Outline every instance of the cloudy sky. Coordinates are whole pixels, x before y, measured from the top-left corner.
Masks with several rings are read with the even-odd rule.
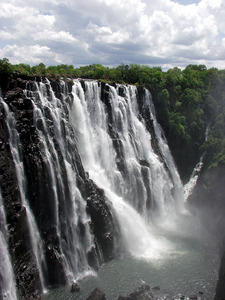
[[[0,58],[7,57],[12,64],[23,63],[34,65],[42,62],[47,65],[72,64],[76,67],[89,64],[98,63],[110,66],[116,66],[122,63],[128,64],[132,63],[145,64],[152,66],[161,66],[164,70],[176,66],[181,68],[191,64],[204,64],[208,67],[215,67],[225,70],[225,0],[219,0],[103,0],[2,0],[0,10]]]

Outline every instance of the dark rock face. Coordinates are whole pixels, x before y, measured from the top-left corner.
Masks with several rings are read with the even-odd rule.
[[[21,299],[36,299],[41,290],[40,280],[38,270],[35,262],[34,255],[31,250],[31,243],[26,209],[22,206],[21,197],[17,181],[16,172],[11,153],[8,141],[8,130],[5,121],[5,112],[3,107],[1,104],[0,111],[0,164],[1,190],[6,213],[9,232],[9,241],[16,282],[18,287],[18,294]]]
[[[189,198],[188,202],[193,213],[200,212],[200,217],[202,218],[203,224],[206,224],[206,228],[216,236],[217,236],[218,240],[223,241],[225,237],[224,228],[225,201],[225,187],[224,182],[225,170],[224,166],[216,166],[218,167],[213,167],[203,173],[199,176],[197,184],[192,194]]]
[[[74,292],[79,292],[80,290],[80,286],[75,282],[74,281],[71,287],[71,292],[76,293]]]
[[[33,80],[15,79],[8,84],[11,89],[5,95],[5,100],[16,119],[18,133],[20,137],[20,150],[22,155],[26,182],[26,197],[33,213],[40,233],[45,260],[43,267],[45,284],[54,286],[67,284],[67,279],[64,268],[62,252],[56,226],[56,219],[52,189],[52,185],[46,165],[46,159],[38,131],[44,128],[41,120],[34,126],[32,101],[24,95],[24,90],[27,86],[31,92],[36,90]],[[9,225],[11,253],[20,299],[37,299],[41,293],[41,282],[40,277],[32,249],[26,209],[22,205],[15,169],[8,141],[9,134],[6,125],[4,108],[0,106],[0,150],[1,187],[3,200],[6,212],[7,221]],[[102,190],[97,187],[89,178],[84,169],[74,140],[73,146],[74,155],[72,163],[77,177],[77,185],[86,204],[86,210],[90,217],[90,226],[95,244],[88,254],[88,261],[91,266],[98,268],[100,264],[113,258],[116,254],[115,243],[119,236],[117,224],[111,208]],[[59,161],[64,190],[57,186],[59,199],[66,199],[59,203],[61,231],[63,232],[66,217],[70,214],[71,202],[69,195],[67,172],[61,151],[52,129],[51,118],[46,108],[45,115],[49,116],[48,121],[49,130]],[[56,81],[51,80],[51,86],[55,92],[57,97],[61,98],[61,85]],[[82,222],[78,222],[78,230],[82,236],[86,232]],[[67,82],[67,94],[71,92],[73,83]]]
[[[118,227],[116,227],[117,222],[113,217],[111,210],[108,205],[103,190],[100,189],[90,180],[86,183],[87,209],[88,212],[91,217],[91,227],[95,241],[97,245],[97,250],[100,251],[100,257],[104,256],[103,257],[103,261],[107,261],[115,257],[116,251],[115,246],[114,248],[115,239],[119,239]]]
[[[105,293],[102,292],[99,288],[95,288],[90,294],[86,300],[106,300]]]
[[[44,158],[42,154],[39,139],[34,125],[33,124],[33,108],[31,100],[25,97],[23,89],[18,87],[12,91],[9,91],[6,95],[9,106],[16,116],[17,118],[17,129],[20,135],[21,147],[23,158],[24,168],[27,181],[27,197],[36,218],[44,242],[43,243],[45,250],[46,262],[48,266],[47,283],[50,284],[66,284],[66,279],[60,258],[59,241],[53,220],[54,216],[52,216],[53,209],[52,208],[52,196],[49,194],[48,181],[47,175],[44,168]]]
[[[139,103],[140,118],[143,118],[145,122],[146,126],[146,128],[150,133],[152,137],[151,144],[152,142],[152,146],[156,153],[162,158],[158,144],[154,128],[153,121],[150,117],[150,110],[149,106],[145,103],[145,93],[144,89],[141,88],[137,91],[139,91],[138,98],[139,98],[138,105]],[[163,158],[162,161],[164,161]]]

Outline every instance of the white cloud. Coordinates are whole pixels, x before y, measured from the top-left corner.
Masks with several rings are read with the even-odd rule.
[[[127,32],[119,31],[121,30],[115,31],[113,32],[109,27],[103,26],[99,26],[90,22],[87,27],[87,33],[88,33],[94,36],[94,40],[99,43],[114,44],[119,44],[130,41],[129,40],[129,35]]]
[[[182,63],[187,64],[205,61],[206,66],[217,65],[225,69],[225,23],[224,19],[225,11],[225,4],[223,0],[203,0],[187,5],[180,4],[175,1],[167,0],[159,0],[155,1],[143,0],[78,0],[74,1],[68,0],[40,0],[36,2],[29,0],[3,0],[0,13],[0,54],[6,56],[12,61],[18,61],[33,64],[40,58],[47,64],[56,64],[62,61],[69,64],[80,65],[99,62],[110,65],[117,65],[122,62],[160,65],[165,66],[175,66]],[[18,49],[22,49],[27,56],[21,54]],[[42,51],[38,54],[33,50]]]
[[[52,52],[49,47],[36,45],[20,47],[14,44],[15,45],[8,45],[1,49],[0,50],[0,56],[9,58],[11,63],[17,64],[22,62],[25,63],[33,64],[37,64],[41,62],[45,62],[47,63],[48,61],[53,62],[62,63],[61,58],[60,60],[60,55],[57,54]]]
[[[47,29],[51,29],[54,25],[55,19],[54,15],[50,15],[44,14],[38,11],[38,9],[27,7],[26,6],[20,7],[14,6],[11,4],[6,3],[1,7],[4,8],[0,11],[0,15],[4,23],[3,30],[0,30],[1,36],[2,39],[11,40],[15,40],[31,38],[30,34],[34,34],[41,30]],[[1,20],[0,23],[1,25]]]
[[[57,31],[48,30],[44,29],[45,30],[38,32],[36,32],[33,34],[33,38],[36,42],[36,40],[41,41],[50,41],[61,42],[69,43],[78,42],[78,41],[73,35],[68,32],[62,31],[57,32]]]
[[[220,9],[221,6],[223,1],[221,0],[212,0],[214,1],[208,0],[202,0],[200,4],[201,7],[213,9]]]
[[[26,14],[26,9],[23,8],[25,7],[16,6],[11,4],[7,2],[1,4],[0,17],[3,18],[14,18],[23,15],[25,12]]]

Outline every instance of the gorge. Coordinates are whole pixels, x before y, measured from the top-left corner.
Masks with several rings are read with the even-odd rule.
[[[184,188],[179,175],[162,129],[156,119],[156,114],[150,92],[146,89],[132,85],[116,84],[112,85],[94,80],[73,79],[55,80],[37,77],[28,79],[17,78],[12,80],[1,98],[0,107],[1,168],[0,221],[0,242],[1,256],[0,281],[0,294],[3,299],[38,299],[42,295],[44,299],[82,299],[87,294],[68,295],[64,287],[69,287],[76,281],[88,291],[96,286],[96,271],[102,279],[102,285],[108,290],[107,299],[116,299],[120,294],[129,292],[137,281],[155,280],[155,284],[166,285],[165,280],[170,277],[175,280],[170,271],[177,273],[177,278],[187,271],[183,279],[174,287],[168,287],[158,295],[159,299],[171,299],[179,295],[203,292],[204,299],[214,299],[219,266],[219,253],[217,240],[223,240],[220,233],[223,229],[222,213],[224,208],[221,188],[223,175],[213,174],[219,186],[209,192],[211,200],[220,189],[220,200],[214,214],[219,222],[208,229],[198,221],[207,219],[211,212],[209,201],[205,205],[204,209],[210,213],[198,216],[204,201],[203,176],[191,196],[187,192],[184,198]],[[124,276],[128,277],[120,288],[118,284]],[[141,277],[128,275],[140,271]],[[192,256],[191,246],[199,253]],[[218,238],[210,235],[209,231],[218,234]],[[114,274],[107,281],[107,277],[110,273]],[[217,215],[220,206],[221,214]],[[125,276],[122,271],[128,270]],[[158,271],[161,275],[155,275]],[[171,285],[169,279],[167,285]]]

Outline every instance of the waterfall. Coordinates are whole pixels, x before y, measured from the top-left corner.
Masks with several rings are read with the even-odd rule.
[[[38,268],[40,279],[41,287],[43,291],[45,290],[44,279],[43,271],[44,257],[41,240],[34,216],[30,208],[28,201],[26,197],[26,179],[24,171],[24,168],[20,146],[20,140],[18,132],[16,126],[16,120],[13,113],[9,109],[6,103],[1,99],[4,109],[6,113],[6,121],[8,129],[9,135],[9,143],[13,159],[15,165],[18,184],[20,192],[21,199],[23,207],[27,215],[27,220],[29,225],[30,237],[32,246],[32,250],[35,256],[36,262]]]
[[[36,84],[36,92],[26,91],[27,96],[32,100],[33,108],[33,118],[37,131],[42,150],[41,154],[44,159],[44,163],[43,167],[49,184],[46,191],[52,199],[52,208],[51,212],[53,215],[52,225],[55,229],[57,238],[59,242],[59,249],[57,254],[61,257],[63,268],[68,282],[74,281],[84,273],[90,271],[87,258],[87,254],[93,246],[93,242],[89,226],[90,219],[86,213],[86,209],[85,202],[78,188],[77,182],[75,149],[76,149],[74,133],[69,123],[67,118],[69,107],[66,97],[65,86],[63,82],[61,87],[64,92],[63,96],[65,97],[62,101],[56,97],[48,80],[44,83]],[[79,224],[83,224],[83,237],[81,234]]]
[[[160,127],[156,121],[155,114],[152,110],[153,106],[149,92],[145,91],[144,100],[150,111],[149,118],[153,119],[156,136],[164,161],[162,161],[151,145],[151,134],[146,130],[145,121],[141,118],[138,104],[137,89],[133,86],[118,85],[117,87],[108,86],[108,102],[104,103],[101,98],[101,88],[96,81],[86,81],[84,91],[78,79],[73,86],[73,103],[70,112],[70,119],[76,133],[79,151],[85,168],[95,183],[104,190],[108,198],[112,203],[118,217],[126,251],[138,256],[152,255],[163,248],[159,240],[154,240],[148,224],[159,218],[163,219],[169,214],[174,212],[182,201],[182,186],[167,145]],[[163,166],[166,162],[168,170]],[[122,90],[123,96],[119,96]],[[181,196],[179,200],[177,195]]]
[[[171,208],[172,212],[174,209],[180,212],[184,212],[184,203],[183,186],[179,175],[177,170],[172,156],[170,151],[163,131],[159,123],[157,122],[155,110],[151,95],[149,91],[145,89],[145,95],[144,99],[146,103],[147,106],[149,107],[150,117],[153,121],[154,130],[156,135],[159,148],[164,162],[169,172],[173,185],[172,191],[173,201],[175,201],[172,206]]]
[[[52,285],[68,284],[88,274],[93,273],[93,267],[116,255],[118,250],[139,258],[158,258],[162,252],[167,250],[167,245],[164,240],[156,236],[153,231],[156,226],[168,218],[173,219],[183,208],[182,185],[161,127],[157,122],[150,92],[144,89],[140,91],[134,86],[120,84],[113,86],[95,81],[83,80],[52,82],[45,78],[37,82],[28,82],[24,91],[24,99],[17,101],[23,107],[22,112],[12,112],[6,102],[2,101],[6,115],[6,121],[9,134],[9,143],[16,171],[22,204],[26,212],[32,248],[40,278],[42,292]],[[102,249],[106,245],[113,254],[107,256]],[[0,246],[4,245],[2,230]],[[8,262],[7,248],[3,248]],[[111,248],[115,248],[114,253]]]
[[[7,246],[8,240],[8,233],[4,208],[2,200],[2,195],[0,190],[0,263],[1,261],[0,268],[0,299],[17,300],[16,293],[15,283],[14,276],[11,261]]]
[[[183,190],[184,188],[184,199],[186,202],[188,198],[192,193],[195,187],[200,173],[203,166],[203,160],[206,153],[207,152],[203,152],[203,153],[201,156],[199,161],[194,168],[190,177],[189,181],[185,184]],[[210,133],[210,129],[211,125],[209,122],[206,127],[205,134],[205,140],[206,142]]]
[[[184,198],[186,202],[188,198],[190,196],[194,189],[194,188],[196,185],[199,175],[203,165],[203,159],[204,155],[202,155],[199,162],[198,162],[193,171],[188,182],[184,185]]]

